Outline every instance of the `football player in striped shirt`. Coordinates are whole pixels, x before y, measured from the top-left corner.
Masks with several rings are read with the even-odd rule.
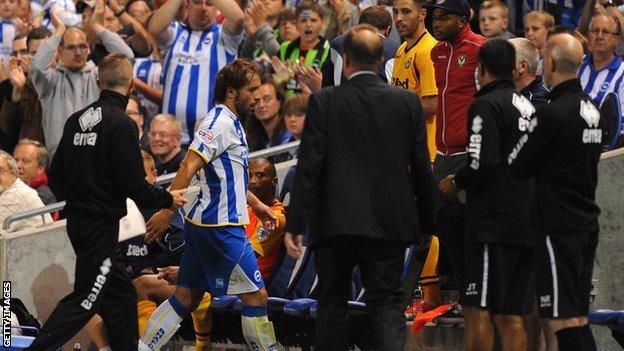
[[[164,88],[162,112],[174,115],[181,121],[183,129],[182,144],[189,145],[193,138],[195,127],[213,106],[215,81],[219,69],[235,59],[243,36],[243,26],[245,14],[234,0],[169,0],[155,12],[148,25],[149,31],[161,47],[167,50],[163,65],[163,84]],[[175,21],[177,13],[183,5],[187,11],[186,22]],[[215,23],[215,18],[219,11],[225,18],[222,24]]]
[[[270,208],[258,200],[252,193],[247,191],[248,175],[248,149],[241,119],[252,114],[259,99],[260,73],[252,64],[238,59],[222,69],[216,78],[214,93],[216,106],[210,111],[196,132],[194,140],[171,186],[172,189],[186,188],[194,177],[199,180],[200,191],[195,200],[184,210],[186,219],[185,230],[186,246],[181,263],[175,294],[161,305],[153,314],[139,343],[139,350],[158,350],[177,330],[181,321],[196,308],[207,290],[215,297],[227,294],[238,295],[242,302],[241,319],[243,334],[251,350],[277,350],[273,326],[267,317],[267,295],[255,255],[245,233],[244,225],[249,223],[247,203],[263,222],[268,230],[276,229],[277,220]],[[148,221],[146,241],[152,242],[166,229],[174,213],[170,211],[160,211]]]

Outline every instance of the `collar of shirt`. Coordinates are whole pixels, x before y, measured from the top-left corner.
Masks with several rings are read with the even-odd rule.
[[[347,79],[350,80],[358,76],[367,74],[372,75],[376,75],[377,73],[372,71],[364,70],[360,70],[362,71],[358,71],[350,75]]]
[[[614,53],[614,57],[612,61],[610,61],[609,65],[599,71],[606,69],[613,70],[617,70],[620,66],[622,64],[622,60],[618,55]],[[588,65],[590,66],[591,70],[596,71],[593,61],[593,55],[589,54],[586,54],[583,59],[583,63]]]
[[[497,79],[489,83],[484,86],[479,90],[477,92],[475,95],[477,97],[484,95],[492,91],[503,88],[510,88],[514,89],[514,85],[512,81],[510,79],[504,78],[500,78],[502,79]]]
[[[128,97],[125,96],[117,92],[110,90],[105,89],[101,91],[100,96],[100,100],[106,100],[110,103],[120,108],[121,108],[124,112],[128,102]]]
[[[579,78],[574,78],[563,82],[556,86],[552,88],[551,92],[547,95],[548,99],[553,100],[564,94],[568,93],[572,93],[583,92],[582,87]]]

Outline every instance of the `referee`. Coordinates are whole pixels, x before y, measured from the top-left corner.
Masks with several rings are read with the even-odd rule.
[[[545,47],[544,66],[545,83],[553,88],[548,97],[552,103],[538,106],[536,114],[508,158],[512,173],[521,179],[535,176],[537,224],[538,232],[535,244],[535,266],[539,313],[544,320],[546,341],[550,349],[569,350],[597,350],[587,319],[592,275],[599,230],[598,219],[600,211],[595,202],[595,194],[597,183],[597,165],[601,154],[604,123],[598,110],[588,95],[584,93],[576,74],[582,61],[583,49],[580,41],[567,34],[557,34],[549,39]]]
[[[61,140],[50,169],[51,187],[59,199],[66,199],[67,232],[77,257],[75,275],[74,291],[60,301],[42,328],[39,335],[28,349],[33,350],[52,350],[64,344],[87,323],[96,312],[105,322],[113,350],[137,350],[137,323],[136,294],[133,284],[127,277],[120,262],[115,262],[119,229],[119,221],[126,213],[126,198],[130,196],[140,207],[153,208],[179,208],[184,202],[184,191],[168,193],[147,183],[138,142],[138,131],[136,125],[124,112],[132,86],[132,65],[126,57],[120,54],[111,54],[104,58],[99,64],[99,85],[102,90],[97,101],[71,116],[66,122]]]

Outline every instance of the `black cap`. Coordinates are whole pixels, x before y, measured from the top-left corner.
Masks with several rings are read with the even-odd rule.
[[[432,8],[438,8],[443,9],[458,15],[467,18],[465,19],[470,19],[470,6],[466,0],[435,0],[435,3],[427,5],[427,7]]]

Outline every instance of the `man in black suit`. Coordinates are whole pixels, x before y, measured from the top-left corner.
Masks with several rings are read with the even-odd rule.
[[[383,56],[382,41],[373,27],[360,24],[347,33],[345,40],[344,75],[349,78],[342,85],[325,89],[311,96],[299,154],[299,161],[292,194],[285,243],[290,254],[296,258],[301,254],[301,233],[309,229],[309,242],[314,252],[320,292],[316,325],[316,350],[345,350],[347,342],[346,302],[351,292],[351,276],[355,265],[359,265],[366,294],[366,303],[372,319],[377,350],[402,350],[405,339],[404,305],[401,278],[405,248],[409,243],[418,242],[426,235],[434,234],[434,185],[427,149],[423,112],[417,96],[408,91],[390,86],[376,75]]]

